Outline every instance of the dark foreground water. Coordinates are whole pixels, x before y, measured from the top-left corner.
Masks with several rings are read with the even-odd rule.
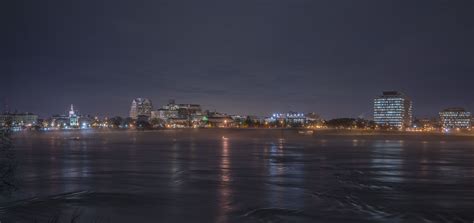
[[[0,197],[0,219],[1,223],[16,222],[69,222],[75,218],[76,222],[299,222],[472,222],[474,218],[474,137],[412,136],[364,136],[298,135],[296,131],[264,130],[202,130],[172,130],[148,132],[59,132],[16,135],[15,142],[19,167],[16,174],[19,180],[18,190],[9,197]],[[79,140],[70,139],[79,135]]]

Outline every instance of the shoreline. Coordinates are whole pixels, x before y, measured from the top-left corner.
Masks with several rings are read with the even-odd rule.
[[[296,128],[176,128],[174,129],[164,128],[162,129],[148,129],[144,130],[130,129],[72,129],[41,131],[29,131],[13,132],[13,135],[18,135],[34,133],[72,133],[85,132],[94,133],[117,132],[155,132],[174,131],[183,132],[200,131],[204,132],[219,131],[240,131],[244,132],[249,131],[272,132],[293,132],[296,134],[303,136],[319,136],[317,135],[326,136],[430,136],[449,137],[453,136],[460,137],[474,137],[474,133],[468,132],[456,132],[452,133],[432,132],[416,132],[388,130],[358,130],[336,129],[318,129]],[[313,134],[303,134],[298,132],[301,131],[313,131]]]

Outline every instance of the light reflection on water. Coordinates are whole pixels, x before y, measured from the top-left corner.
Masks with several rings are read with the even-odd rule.
[[[29,222],[35,216],[49,217],[58,212],[68,213],[77,208],[85,209],[85,215],[91,217],[95,215],[108,216],[115,222],[155,222],[157,218],[167,222],[342,222],[391,221],[395,222],[414,221],[453,221],[457,219],[469,221],[474,217],[471,211],[474,207],[474,140],[429,137],[387,136],[302,136],[289,131],[284,134],[280,131],[236,131],[214,130],[190,131],[180,131],[87,133],[80,135],[82,140],[68,140],[77,132],[53,133],[24,137],[20,136],[16,143],[20,166],[18,173],[21,180],[20,190],[11,197],[0,201],[0,220],[7,222]]]
[[[281,206],[282,202],[282,196],[285,192],[284,187],[278,186],[285,184],[285,168],[282,162],[278,162],[278,159],[283,156],[283,145],[282,140],[279,140],[279,145],[271,144],[269,148],[268,157],[268,174],[270,178],[270,181],[268,185],[268,190],[265,191],[268,195],[267,199],[269,203],[275,206]]]
[[[228,214],[232,209],[231,202],[232,204],[231,197],[233,192],[230,185],[232,179],[231,172],[231,162],[229,158],[230,155],[229,140],[228,138],[222,138],[222,143],[221,150],[219,167],[220,175],[220,181],[218,187],[218,203],[219,205],[217,222],[228,222]]]
[[[303,157],[299,150],[302,149],[298,146],[290,146],[286,145],[286,141],[284,139],[280,139],[275,143],[271,143],[268,147],[266,155],[268,156],[267,162],[268,168],[268,182],[265,189],[266,194],[268,195],[266,199],[270,207],[280,209],[298,210],[304,208],[304,188],[303,188],[305,176],[304,175],[304,168]],[[288,196],[290,194],[293,196]]]
[[[378,140],[373,143],[372,150],[371,168],[376,172],[377,179],[384,182],[393,182],[400,183],[404,181],[403,174],[403,170],[404,160],[402,159],[402,155],[404,147],[404,141],[402,140],[395,141],[389,140]]]

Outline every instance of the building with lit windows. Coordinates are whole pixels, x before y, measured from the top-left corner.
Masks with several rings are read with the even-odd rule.
[[[441,126],[444,130],[455,129],[467,129],[471,128],[471,113],[466,111],[462,108],[447,108],[449,109],[445,109],[439,113]]]
[[[306,123],[307,119],[305,115],[306,114],[291,111],[290,112],[283,114],[285,113],[275,113],[269,118],[265,120],[265,121],[269,123],[273,123],[282,125],[295,126],[302,126]]]
[[[75,113],[74,108],[72,104],[71,105],[69,113],[69,126],[73,128],[78,128],[79,126],[79,118],[77,114],[76,116],[76,111]]]
[[[301,113],[293,112],[291,111],[286,114],[286,123],[290,125],[304,125],[306,122],[306,118],[305,114]]]
[[[198,104],[176,104],[174,100],[170,100],[168,104],[162,107],[163,110],[167,111],[174,116],[181,118],[189,118],[190,116],[197,115],[201,115],[202,117],[202,110],[200,105]]]
[[[205,122],[204,124],[208,127],[216,127],[221,128],[230,127],[234,127],[235,125],[235,123],[231,116],[226,114],[222,114],[217,112],[210,112],[205,116],[203,118],[203,122]]]
[[[50,118],[45,120],[42,124],[44,128],[59,129],[67,129],[84,128],[88,128],[91,126],[90,121],[89,122],[90,117],[84,116],[82,116],[75,110],[73,105],[71,103],[70,109],[67,114],[58,114],[54,115]]]
[[[201,108],[200,104],[176,104],[174,100],[169,100],[169,103],[156,111],[152,111],[151,114],[152,119],[155,118],[161,119],[166,122],[170,122],[177,123],[175,122],[189,123],[186,125],[190,125],[190,123],[196,124],[196,122],[200,122],[204,115]]]
[[[31,113],[3,113],[5,114],[0,114],[0,126],[22,127],[28,126],[32,126],[37,124],[38,117],[39,116]]]
[[[153,109],[153,108],[152,104],[150,100],[145,98],[137,98],[132,101],[129,117],[133,119],[137,119],[139,117],[137,116],[142,116],[151,117],[151,113]]]
[[[386,91],[380,96],[374,99],[374,121],[376,125],[382,126],[393,127],[399,129],[404,129],[410,127],[412,124],[412,101],[406,96],[402,93],[395,91]]]

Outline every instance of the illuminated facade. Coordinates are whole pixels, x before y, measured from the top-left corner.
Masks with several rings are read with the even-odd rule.
[[[72,104],[71,105],[69,113],[69,126],[75,128],[79,127],[79,118],[76,114],[74,110],[74,108]]]
[[[213,113],[208,113],[207,116],[205,116],[203,117],[203,121],[205,121],[207,126],[210,127],[216,127],[221,128],[230,127],[234,127],[235,123],[231,116],[228,115],[215,112],[211,112]]]
[[[290,112],[286,114],[286,122],[289,124],[297,124],[304,125],[306,122],[306,118],[304,114],[303,113],[299,113],[290,111]]]
[[[471,113],[466,111],[462,108],[449,108],[444,110],[439,113],[441,125],[443,129],[447,130],[450,129],[466,129],[471,128]]]
[[[165,121],[171,121],[176,122],[176,120],[187,120],[188,126],[190,122],[191,123],[200,122],[204,115],[201,108],[200,104],[176,104],[174,100],[170,100],[168,104],[157,110],[152,112],[152,118],[156,118],[161,119]]]
[[[403,129],[412,126],[412,101],[402,93],[394,91],[388,91],[382,93],[384,94],[378,97],[374,100],[374,122],[378,125],[383,126],[394,127],[399,129]]]
[[[139,115],[140,116],[145,116],[149,118],[151,117],[151,111],[154,109],[150,100],[145,98],[137,98],[133,100],[132,103],[129,116],[133,119],[137,119]]]
[[[168,111],[171,116],[169,117],[173,117],[173,116],[181,118],[188,118],[191,116],[196,115],[200,115],[202,119],[202,110],[200,105],[198,104],[176,104],[174,100],[170,100],[168,104],[162,107],[162,110]]]
[[[21,126],[19,127],[28,126],[32,126],[37,124],[38,116],[34,114],[30,113],[3,113],[5,114],[0,114],[0,126],[8,125],[15,126]]]
[[[284,123],[288,125],[303,125],[306,123],[307,119],[305,115],[306,114],[295,112],[289,111],[291,112],[285,113],[287,114],[279,113],[275,113],[266,121],[269,122],[278,122],[282,124]]]

